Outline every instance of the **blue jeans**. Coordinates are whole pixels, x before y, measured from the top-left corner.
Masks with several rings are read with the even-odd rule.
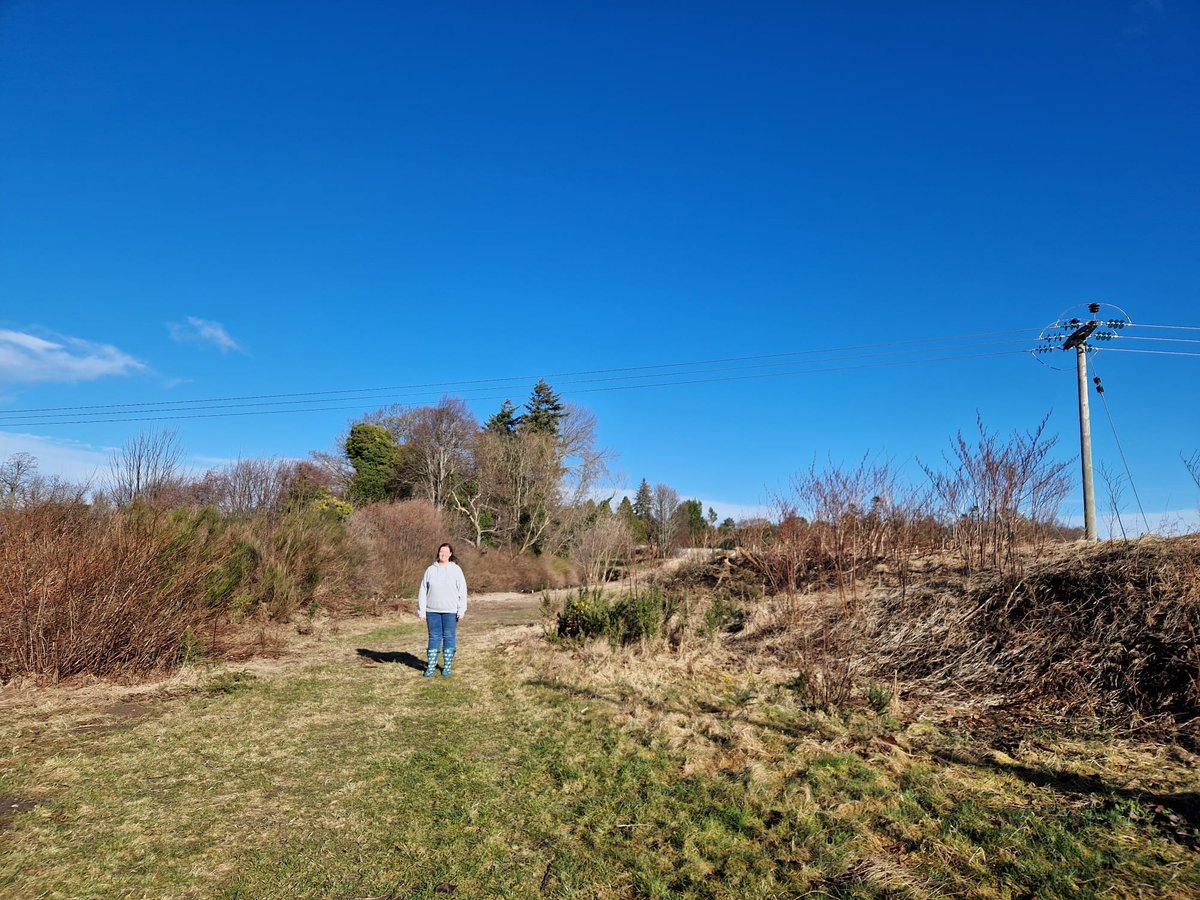
[[[444,641],[444,650],[456,650],[457,613],[449,613],[427,612],[426,617],[429,637],[428,644],[428,650],[436,651],[442,647]]]

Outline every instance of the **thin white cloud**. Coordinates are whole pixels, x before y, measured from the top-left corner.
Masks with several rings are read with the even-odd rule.
[[[38,434],[0,431],[0,462],[18,452],[30,452],[38,461],[38,474],[45,476],[56,476],[66,481],[79,484],[89,484],[94,487],[102,486],[109,475],[111,458],[120,448],[116,446],[99,446],[85,442]],[[181,464],[181,475],[199,477],[210,467],[236,462],[236,458],[198,457],[186,457]]]
[[[220,322],[192,316],[187,316],[187,325],[173,322],[167,325],[171,338],[179,342],[191,342],[212,344],[223,352],[242,351],[242,347],[229,334]]]
[[[108,470],[109,452],[94,447],[87,443],[56,439],[41,435],[0,431],[0,460],[19,452],[28,452],[38,460],[38,473],[45,476],[58,476],[70,482],[97,484]]]
[[[73,382],[87,381],[110,376],[121,376],[147,369],[145,364],[111,345],[96,343],[73,337],[49,339],[23,332],[0,329],[0,380],[11,382]]]

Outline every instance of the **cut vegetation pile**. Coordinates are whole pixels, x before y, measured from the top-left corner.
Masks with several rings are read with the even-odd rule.
[[[1200,714],[1200,539],[1192,537],[1067,546],[1051,559],[1030,565],[1022,578],[985,578],[957,591],[927,583],[901,597],[897,592],[881,592],[863,622],[870,653],[879,666],[935,689],[957,688],[975,696],[998,695],[1007,704],[1073,713],[1192,720]]]
[[[749,599],[750,627],[736,638],[739,653],[759,651],[800,672],[829,695],[831,681],[841,682],[846,696],[854,690],[853,680],[896,679],[916,694],[974,701],[1015,711],[1093,716],[1132,726],[1200,723],[1200,537],[1061,545],[1026,563],[1020,575],[990,573],[966,576],[944,555],[917,560],[902,587],[891,568],[876,561],[862,567],[858,597],[850,603],[831,586],[829,571],[818,566],[798,589],[755,604],[752,584],[758,571],[760,591],[770,592],[768,561],[740,552],[678,574],[679,587]]]

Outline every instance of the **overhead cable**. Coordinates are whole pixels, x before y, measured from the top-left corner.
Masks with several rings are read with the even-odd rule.
[[[166,401],[142,401],[123,403],[14,409],[0,414],[4,416],[33,413],[56,412],[66,413],[77,410],[171,407],[182,407],[192,404],[250,400],[269,400],[299,397],[333,397],[337,395],[362,394],[428,388],[465,388],[471,385],[491,386],[509,382],[525,382],[536,378],[556,379],[570,377],[644,371],[648,372],[693,366],[787,358],[853,351],[974,340],[979,338],[1030,333],[1036,329],[1024,328],[933,338],[897,341],[765,354],[705,359],[680,362],[500,377],[484,379],[402,384],[374,387],[228,396]],[[892,352],[933,352],[940,348],[933,347],[926,350],[896,351]]]
[[[1186,357],[1200,357],[1200,352],[1158,350],[1127,348],[1120,348],[1109,346],[1102,347],[1093,347],[1097,352],[1135,353],[1159,355],[1188,356]]]
[[[1200,331],[1200,326],[1151,324],[1141,323],[1134,323],[1130,322],[1126,327],[1134,327],[1160,329],[1170,329],[1185,330]]]
[[[686,370],[667,373],[659,372],[631,375],[617,375],[600,378],[584,378],[564,381],[556,380],[555,387],[560,390],[575,385],[591,384],[668,377],[675,379],[687,376],[771,368],[798,364],[793,361]],[[125,405],[111,404],[93,407],[74,407],[69,409],[93,411],[72,412],[65,409],[55,412],[11,411],[0,414],[0,426],[7,419],[15,418],[32,419],[71,418],[86,420],[105,415],[122,415],[140,411],[138,403]],[[163,412],[307,405],[328,402],[328,398],[313,398],[300,400],[261,400],[238,403],[169,407],[161,406],[153,412]],[[429,396],[429,390],[380,396],[385,389],[378,389],[371,392],[362,391],[359,396],[347,396],[339,399],[374,400],[388,399],[394,401]],[[898,350],[887,353],[863,354],[824,358],[812,362],[822,364],[927,352],[929,351]],[[991,341],[975,346],[992,346],[1015,343],[1014,341]],[[464,395],[493,389],[489,386],[460,392]],[[792,374],[786,370],[777,374]],[[463,399],[475,399],[465,395]],[[802,372],[808,369],[792,370]]]
[[[800,375],[811,375],[845,371],[965,360],[1019,354],[1025,354],[1025,350],[1010,350],[976,354],[969,354],[822,368],[721,377],[561,390],[562,396],[653,388],[752,380]],[[63,421],[22,421],[2,423],[2,427],[69,425],[184,420],[282,414],[286,413],[361,410],[362,405],[310,407],[287,409],[258,409],[240,412],[191,413],[184,410],[168,411],[176,414],[100,419],[71,419]],[[474,402],[508,399],[504,394],[471,398]]]

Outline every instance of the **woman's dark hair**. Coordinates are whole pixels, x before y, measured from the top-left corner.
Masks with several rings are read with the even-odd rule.
[[[452,545],[448,542],[444,542],[438,546],[436,555],[439,554],[442,547],[449,548],[450,552],[449,562],[458,562]]]

